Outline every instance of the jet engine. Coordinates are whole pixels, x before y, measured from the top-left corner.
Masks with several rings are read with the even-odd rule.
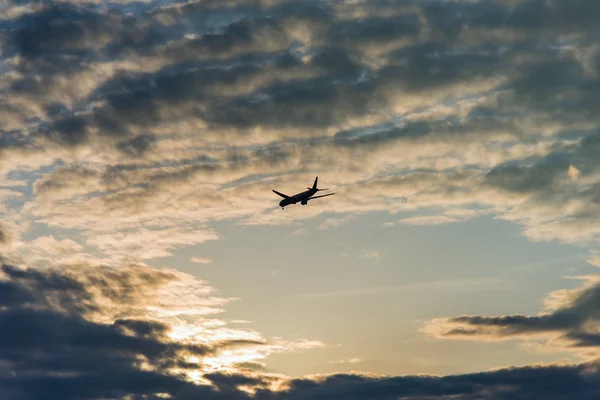
[[[307,200],[302,200],[301,203],[301,205],[306,205],[307,204]]]

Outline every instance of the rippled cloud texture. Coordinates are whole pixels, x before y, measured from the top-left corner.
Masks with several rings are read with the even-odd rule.
[[[208,283],[173,270],[154,270],[144,263],[173,254],[173,250],[220,239],[211,223],[230,220],[242,225],[282,225],[328,213],[335,214],[323,229],[373,211],[390,211],[390,224],[433,225],[457,223],[484,215],[515,222],[529,240],[596,245],[600,239],[600,136],[597,125],[600,96],[600,3],[594,0],[385,1],[269,0],[110,1],[8,1],[0,5],[0,251],[4,260],[0,288],[0,391],[13,399],[230,398],[340,398],[499,399],[503,398],[590,399],[600,396],[596,361],[600,326],[598,276],[585,276],[582,288],[550,294],[547,312],[533,316],[461,316],[429,321],[422,331],[438,339],[538,341],[539,346],[582,354],[584,364],[537,365],[449,377],[382,377],[363,374],[292,378],[268,372],[262,361],[268,354],[326,346],[311,338],[294,341],[266,337],[216,317],[232,299],[217,297]],[[337,193],[316,207],[301,207],[293,214],[279,212],[270,188],[311,180],[322,174]],[[392,216],[401,212],[415,213],[407,217]]]

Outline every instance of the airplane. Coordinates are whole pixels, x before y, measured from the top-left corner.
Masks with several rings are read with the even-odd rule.
[[[303,205],[307,204],[309,200],[315,199],[332,195],[336,193],[334,193],[317,196],[313,197],[318,191],[329,190],[327,189],[317,189],[318,176],[317,176],[312,187],[313,188],[307,187],[308,190],[294,195],[292,196],[288,196],[275,190],[272,191],[285,199],[280,201],[279,206],[281,206],[283,211],[285,206],[299,202]]]

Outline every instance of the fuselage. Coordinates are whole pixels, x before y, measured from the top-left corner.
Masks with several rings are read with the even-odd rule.
[[[302,204],[306,204],[305,200],[306,201],[316,193],[317,193],[317,189],[309,189],[309,190],[296,194],[280,201],[279,206],[284,207],[291,204],[295,204],[299,202]]]

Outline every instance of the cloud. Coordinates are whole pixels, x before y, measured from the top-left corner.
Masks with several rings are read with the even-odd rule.
[[[457,220],[444,215],[440,215],[436,216],[432,215],[430,216],[419,216],[404,218],[398,221],[399,222],[404,224],[413,225],[438,225],[450,223],[457,222]]]
[[[464,221],[482,214],[518,223],[527,239],[594,245],[600,240],[598,143],[599,51],[596,41],[600,8],[596,1],[397,1],[345,2],[276,0],[230,1],[19,1],[0,6],[0,186],[0,243],[3,257],[46,268],[64,281],[63,271],[82,290],[53,289],[30,308],[1,311],[40,313],[39,329],[49,329],[59,348],[67,342],[59,328],[74,324],[73,339],[90,342],[95,333],[123,344],[126,354],[106,343],[90,360],[99,365],[117,363],[125,382],[112,381],[69,352],[63,354],[92,371],[73,386],[64,386],[72,371],[57,377],[48,373],[40,382],[21,374],[0,385],[7,396],[29,398],[49,395],[29,388],[68,387],[57,398],[93,397],[98,386],[81,383],[93,376],[109,381],[100,397],[154,397],[166,392],[174,398],[242,397],[235,385],[263,387],[273,382],[246,374],[263,366],[260,361],[269,351],[287,351],[295,346],[284,342],[251,346],[227,362],[214,355],[198,354],[198,359],[209,360],[219,392],[164,375],[168,358],[178,363],[186,349],[176,346],[163,328],[187,342],[202,332],[215,336],[202,345],[213,351],[219,332],[174,320],[186,309],[203,317],[218,314],[229,300],[211,297],[180,302],[170,293],[195,289],[204,295],[211,292],[206,285],[177,275],[173,280],[148,272],[162,284],[146,282],[140,271],[114,275],[103,267],[172,256],[177,249],[221,238],[211,223],[227,220],[242,225],[292,224],[328,213],[320,228],[335,227],[352,217],[373,212],[411,213],[398,223],[426,225]],[[281,394],[258,390],[259,398],[369,396],[376,386],[378,399],[392,396],[478,398],[524,397],[536,392],[570,398],[597,390],[590,382],[579,380],[584,366],[555,366],[526,368],[439,379],[333,375],[322,380],[299,379]],[[549,337],[564,347],[594,349],[596,320],[586,299],[595,297],[593,283],[558,301],[557,308],[539,316],[461,317],[435,323],[455,333],[443,336],[490,339]],[[336,195],[319,204],[280,213],[270,189],[312,180],[316,173],[336,188]],[[574,391],[544,393],[532,377],[567,379]],[[30,298],[35,290],[10,287],[5,301]],[[225,331],[235,339],[260,341],[256,332]],[[54,278],[39,271],[41,284],[22,279],[24,287],[51,285]],[[48,363],[69,364],[49,349]],[[164,298],[170,307],[145,302],[147,298]],[[364,250],[360,257],[378,261],[380,254]],[[71,298],[95,307],[80,309],[66,300]],[[245,373],[218,371],[245,364]],[[14,364],[22,354],[1,353]],[[70,269],[74,265],[87,268],[79,277]],[[146,392],[145,380],[158,384]],[[120,322],[122,313],[134,322]]]
[[[450,208],[445,211],[443,215],[419,215],[412,217],[403,218],[397,221],[398,223],[410,225],[433,226],[451,223],[461,222],[478,216],[486,212],[480,210],[462,209],[458,208],[454,209]]]
[[[291,232],[290,235],[304,235],[309,233],[309,231],[308,230],[304,228],[299,228],[301,229],[297,229]]]
[[[434,290],[439,291],[493,290],[504,290],[510,287],[506,282],[498,279],[488,278],[481,278],[477,279],[455,279],[435,281],[427,281],[398,285],[382,286],[367,288],[363,287],[354,289],[338,290],[316,293],[309,293],[301,295],[300,298],[310,299],[327,297],[350,296],[355,296],[398,292],[419,291],[423,290],[428,291]]]
[[[192,262],[200,264],[205,264],[212,263],[212,259],[208,258],[191,257],[190,260]]]
[[[276,338],[269,342],[254,331],[228,328],[223,320],[222,324],[200,317],[221,311],[216,308],[232,300],[209,296],[213,289],[200,280],[173,270],[157,270],[142,266],[129,265],[119,269],[102,267],[54,268],[35,270],[3,265],[0,283],[0,316],[4,329],[0,337],[1,385],[12,398],[35,399],[50,395],[66,399],[87,398],[94,399],[129,396],[158,396],[161,392],[186,398],[184,393],[201,397],[228,398],[221,391],[237,393],[236,386],[245,382],[257,387],[266,385],[270,379],[267,373],[260,378],[242,375],[236,380],[235,366],[241,359],[250,362],[273,352],[306,349],[322,346],[319,341],[287,341]],[[206,382],[217,384],[218,390],[197,380],[203,376]],[[124,379],[114,379],[115,373]],[[225,384],[233,379],[236,384]]]
[[[575,167],[571,165],[570,164],[568,171],[568,176],[573,180],[577,180],[580,174],[580,171]]]
[[[357,364],[362,362],[363,360],[359,358],[350,358],[348,359],[344,359],[335,361],[331,361],[328,363],[335,364]]]
[[[364,374],[335,374],[321,377],[291,378],[265,373],[260,362],[238,361],[232,354],[245,361],[256,351],[267,348],[271,351],[322,347],[321,343],[308,340],[293,342],[276,339],[270,342],[241,330],[214,328],[214,321],[198,319],[195,326],[186,322],[183,316],[196,313],[194,303],[216,300],[205,296],[211,291],[204,282],[173,270],[157,270],[142,266],[129,266],[122,268],[52,268],[39,271],[3,265],[0,286],[0,319],[4,328],[0,336],[1,382],[5,394],[15,398],[36,399],[50,395],[68,399],[84,398],[96,399],[127,396],[159,398],[166,395],[176,399],[200,398],[251,398],[245,388],[250,388],[256,399],[285,399],[350,396],[354,398],[423,398],[442,399],[450,395],[459,399],[470,399],[475,397],[500,398],[509,394],[515,396],[543,395],[547,398],[584,398],[598,391],[595,364],[530,366],[463,375],[432,377],[421,376],[383,377]],[[357,359],[341,360],[355,364]],[[115,374],[124,379],[114,379]]]
[[[279,223],[320,214],[313,208],[290,219],[264,212],[273,204],[256,181],[247,183],[248,176],[295,180],[315,165],[323,165],[346,191],[346,198],[329,201],[339,213],[360,213],[401,208],[395,193],[374,198],[362,196],[361,188],[370,188],[369,179],[397,173],[448,176],[436,194],[422,187],[405,206],[413,210],[434,206],[473,206],[468,203],[448,204],[447,198],[471,197],[501,216],[526,224],[525,234],[543,240],[559,237],[554,227],[540,228],[544,222],[521,216],[528,213],[514,202],[525,201],[536,208],[540,199],[528,199],[528,188],[547,186],[570,165],[580,171],[580,183],[587,174],[580,161],[554,167],[554,160],[530,171],[541,179],[508,181],[511,167],[518,176],[526,171],[519,165],[524,156],[542,158],[561,149],[558,133],[576,117],[582,127],[588,119],[580,111],[592,102],[590,91],[578,90],[593,83],[593,49],[584,43],[580,53],[540,46],[532,59],[529,39],[547,44],[553,39],[544,23],[531,30],[522,21],[537,20],[522,3],[511,8],[507,4],[435,3],[426,6],[408,1],[394,8],[394,17],[382,17],[390,7],[384,1],[373,6],[291,2],[215,3],[191,2],[156,8],[146,3],[141,14],[117,3],[108,7],[133,13],[106,12],[82,3],[37,7],[11,21],[17,27],[7,38],[7,46],[20,60],[6,82],[15,95],[6,97],[7,105],[30,114],[12,127],[10,145],[4,149],[16,157],[19,151],[48,166],[57,158],[67,165],[53,166],[35,185],[35,194],[22,209],[57,230],[68,225],[77,229],[106,228],[105,216],[109,214],[120,232],[149,220],[165,220],[177,225],[187,216],[200,226],[209,220],[245,218],[248,223]],[[536,132],[548,125],[548,99],[566,86],[576,88],[562,114],[552,113],[552,132]],[[539,4],[540,12],[562,21],[581,12],[579,5],[565,6],[561,15],[546,4]],[[466,168],[473,175],[458,193],[450,177]],[[593,28],[569,23],[557,23],[566,34]],[[64,100],[66,82],[81,88],[70,94],[72,101]],[[61,66],[60,59],[77,60],[75,72]],[[34,74],[45,69],[48,79],[39,83]],[[58,94],[63,100],[42,98],[41,92]],[[594,232],[587,228],[581,237],[594,237]],[[240,202],[237,193],[249,195],[248,201]],[[479,35],[490,38],[489,44],[476,40]],[[547,220],[561,212],[548,210]],[[551,141],[533,144],[538,136]],[[162,250],[150,254],[168,254]]]
[[[464,316],[432,320],[423,328],[424,332],[435,337],[444,339],[483,340],[526,340],[547,339],[546,350],[563,350],[568,349],[586,357],[590,356],[597,357],[600,342],[596,333],[600,323],[600,314],[598,314],[596,305],[600,294],[600,286],[597,275],[585,277],[581,277],[584,281],[584,285],[580,288],[568,290],[561,290],[551,293],[545,301],[547,310],[535,316],[517,315],[491,316]]]
[[[546,399],[565,399],[569,398],[592,399],[598,391],[597,367],[593,364],[582,365],[535,365],[518,368],[509,368],[480,373],[450,376],[417,376],[385,377],[356,374],[337,374],[320,376],[314,379],[296,379],[288,381],[282,391],[276,395],[259,391],[259,398],[299,399],[304,398],[328,398],[363,399],[371,398],[386,399],[457,399],[461,400],[474,399],[484,399],[497,400],[509,398],[524,398],[541,396]]]
[[[328,218],[326,219],[322,222],[321,223],[318,228],[320,230],[325,230],[335,228],[345,223],[354,219],[354,216],[350,215],[343,218]]]
[[[380,260],[382,256],[381,255],[378,251],[372,250],[370,250],[362,249],[359,255],[360,258],[376,261]]]
[[[0,246],[4,247],[5,246],[10,245],[13,240],[12,236],[8,228],[6,227],[2,224],[0,224]]]
[[[201,231],[190,229],[175,229],[169,230],[165,229],[159,230],[142,228],[134,231],[129,231],[116,234],[108,234],[97,235],[87,240],[87,244],[101,250],[104,254],[121,259],[128,257],[139,260],[171,256],[169,251],[184,245],[190,245],[202,243],[209,240],[215,240],[218,236],[213,232],[207,230]]]
[[[5,327],[2,336],[0,354],[5,370],[12,372],[12,376],[3,374],[1,381],[11,397],[34,398],[51,395],[63,398],[95,398],[120,396],[128,393],[151,394],[185,387],[187,383],[174,376],[163,375],[161,369],[185,364],[185,354],[203,356],[214,351],[210,347],[198,344],[183,345],[170,341],[167,336],[168,327],[162,323],[146,319],[131,319],[125,313],[107,323],[93,322],[93,315],[107,311],[105,301],[113,305],[123,304],[123,311],[140,299],[136,297],[137,292],[130,284],[137,281],[143,285],[155,287],[175,277],[169,274],[140,269],[130,269],[105,275],[96,271],[85,281],[59,271],[40,272],[31,270],[23,270],[5,265],[2,269],[5,278],[2,282],[2,310],[0,317]],[[121,278],[122,290],[118,290],[113,278]],[[128,379],[116,380],[108,379],[115,373]],[[45,389],[41,389],[42,382],[46,382]]]

